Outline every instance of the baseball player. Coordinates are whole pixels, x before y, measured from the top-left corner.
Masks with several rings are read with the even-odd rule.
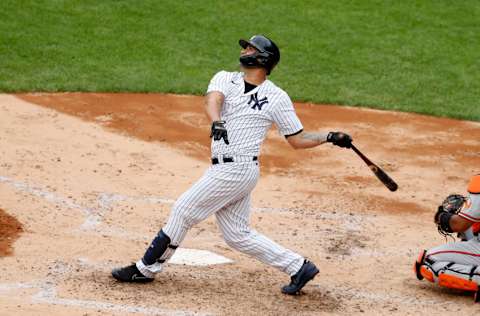
[[[472,177],[468,186],[468,194],[466,197],[457,194],[448,196],[439,207],[434,217],[434,220],[438,227],[439,232],[446,236],[456,232],[461,239],[461,241],[449,243],[421,252],[414,266],[415,273],[419,280],[426,279],[441,286],[469,291],[475,291],[475,303],[480,300],[479,290],[480,278],[480,242],[478,234],[480,230],[480,174]]]
[[[280,51],[273,41],[262,35],[256,35],[247,40],[241,39],[240,67],[242,72],[219,71],[211,80],[207,90],[205,107],[207,116],[211,121],[211,165],[200,179],[174,203],[169,220],[153,240],[142,258],[134,264],[113,270],[112,274],[115,279],[124,282],[151,282],[181,243],[191,227],[214,214],[226,243],[233,248],[255,258],[288,274],[291,278],[290,283],[282,287],[282,292],[289,295],[297,294],[319,271],[315,265],[301,255],[285,248],[250,228],[249,219],[251,204],[251,193],[259,179],[259,165],[258,158],[261,146],[271,125],[275,124],[280,132],[294,149],[314,147],[329,142],[341,147],[350,148],[352,140],[349,135],[341,132],[333,132],[325,133],[304,131],[302,124],[287,93],[266,78],[280,61]]]

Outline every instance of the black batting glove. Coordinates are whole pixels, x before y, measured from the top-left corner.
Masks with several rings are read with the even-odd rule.
[[[214,137],[213,138],[215,142],[223,138],[224,142],[229,146],[229,142],[226,128],[225,127],[225,121],[214,121],[212,124],[210,138]]]
[[[351,148],[352,139],[351,136],[345,133],[341,132],[330,132],[327,136],[327,142],[330,142],[337,146],[344,148]]]

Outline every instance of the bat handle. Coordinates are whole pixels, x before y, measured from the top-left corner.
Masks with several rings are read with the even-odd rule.
[[[351,147],[351,149],[360,157],[367,163],[370,163],[369,159],[367,158],[366,157],[363,153],[354,146],[352,142]]]

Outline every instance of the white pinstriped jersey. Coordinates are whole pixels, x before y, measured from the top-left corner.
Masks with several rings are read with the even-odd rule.
[[[220,155],[245,156],[258,156],[261,146],[273,122],[278,127],[280,134],[285,135],[295,134],[304,128],[295,112],[293,104],[287,93],[272,82],[267,80],[251,91],[244,93],[244,81],[242,72],[235,72],[219,71],[212,79],[206,92],[220,91],[225,97],[221,113],[221,119],[226,121],[226,127],[230,144],[226,145],[223,140],[217,141],[212,140],[211,149],[213,157]]]

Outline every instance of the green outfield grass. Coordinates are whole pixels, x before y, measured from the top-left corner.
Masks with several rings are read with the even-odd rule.
[[[343,1],[339,0],[307,1],[266,0],[262,1],[213,1],[209,0],[187,1],[129,1],[113,0],[41,1],[1,0],[0,5],[0,91],[8,92],[31,91],[122,91],[203,94],[212,75],[220,69],[237,70],[239,50],[238,39],[260,32],[274,39],[281,48],[282,60],[270,78],[288,92],[293,100],[361,106],[421,113],[480,121],[480,1],[425,1]]]

